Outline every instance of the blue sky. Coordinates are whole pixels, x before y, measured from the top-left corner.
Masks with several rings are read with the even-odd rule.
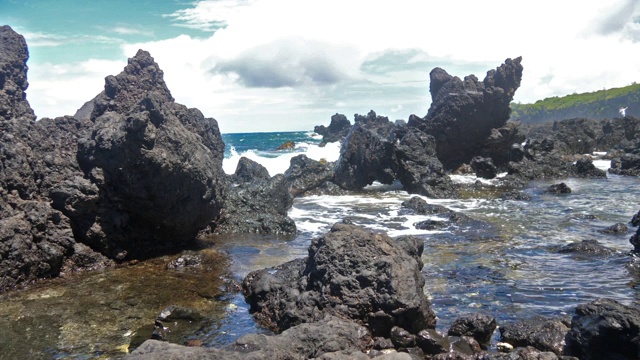
[[[71,114],[103,89],[105,76],[119,73],[139,48],[148,50],[163,69],[167,84],[178,102],[200,109],[206,116],[216,118],[223,132],[310,130],[316,125],[329,123],[332,114],[339,112],[351,119],[354,113],[366,114],[371,109],[392,119],[407,119],[412,113],[424,117],[430,104],[429,73],[434,66],[442,67],[451,74],[462,77],[472,73],[482,79],[487,70],[497,67],[508,57],[523,56],[524,75],[522,85],[516,94],[515,101],[530,102],[546,97],[623,86],[640,80],[640,6],[636,0],[585,1],[571,0],[556,1],[466,0],[439,1],[387,0],[206,0],[199,1],[171,0],[106,1],[51,0],[0,0],[0,25],[9,25],[25,37],[30,48],[28,98],[38,117],[52,117]]]

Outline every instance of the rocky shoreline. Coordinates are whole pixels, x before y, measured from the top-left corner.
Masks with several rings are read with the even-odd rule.
[[[139,261],[188,248],[198,239],[228,234],[271,234],[288,237],[296,233],[296,225],[287,215],[295,197],[313,194],[345,194],[375,183],[390,184],[399,181],[408,193],[434,198],[458,197],[462,189],[449,178],[449,173],[471,171],[481,177],[492,178],[506,172],[497,191],[508,194],[535,179],[606,178],[586,154],[605,151],[612,162],[610,172],[627,176],[640,175],[640,120],[631,116],[603,121],[572,119],[526,128],[508,122],[510,103],[522,79],[522,58],[508,59],[480,81],[473,75],[460,79],[437,67],[430,73],[432,104],[425,118],[412,115],[407,122],[394,122],[373,112],[355,117],[353,126],[344,115],[334,114],[328,127],[315,127],[325,142],[341,141],[341,157],[336,163],[317,162],[302,155],[293,158],[288,171],[271,177],[261,165],[243,158],[232,176],[222,170],[224,147],[216,120],[175,102],[163,79],[163,73],[148,52],[139,50],[120,74],[106,77],[104,91],[81,107],[75,115],[37,120],[26,98],[28,49],[24,38],[5,25],[0,32],[0,292],[6,292],[45,279]],[[312,241],[308,257],[249,274],[243,282],[243,292],[258,323],[279,335],[247,335],[221,350],[187,347],[148,339],[128,357],[134,359],[163,357],[221,359],[245,358],[400,359],[419,358],[444,359],[634,359],[640,355],[640,309],[604,299],[580,305],[572,319],[524,319],[517,324],[496,324],[495,319],[481,314],[462,316],[445,335],[435,331],[436,318],[423,291],[423,240],[411,237],[394,238],[347,223],[336,223],[328,233]],[[417,197],[407,204],[407,211],[439,213],[453,222],[475,221],[449,209],[436,207]],[[503,343],[497,346],[508,354],[485,350],[498,325]],[[635,253],[640,253],[640,228],[630,240]],[[419,226],[441,226],[433,221]]]

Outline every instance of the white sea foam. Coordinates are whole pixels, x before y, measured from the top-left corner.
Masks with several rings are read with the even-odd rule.
[[[281,152],[248,150],[239,154],[235,148],[231,148],[231,156],[223,160],[223,168],[226,174],[233,174],[241,157],[245,157],[258,163],[265,167],[271,176],[283,173],[289,168],[291,159],[296,156],[303,154],[309,158],[317,161],[324,160],[329,162],[338,160],[340,149],[340,143],[329,143],[324,148],[312,143],[301,142],[296,144],[294,151]]]

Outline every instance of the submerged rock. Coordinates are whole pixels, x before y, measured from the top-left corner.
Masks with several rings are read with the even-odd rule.
[[[556,194],[570,194],[572,191],[570,187],[569,187],[563,182],[564,183],[555,184],[548,187],[545,192],[547,193]]]
[[[611,249],[606,247],[596,240],[591,239],[589,240],[584,240],[580,242],[576,243],[572,243],[561,247],[558,251],[560,253],[566,253],[573,254],[586,255],[607,256],[615,253],[615,251]]]
[[[329,233],[313,240],[309,250],[309,257],[293,261],[274,268],[251,272],[245,279],[243,285],[246,299],[251,306],[251,311],[260,324],[270,329],[281,331],[301,323],[317,321],[328,314],[355,321],[368,327],[374,336],[389,337],[392,327],[397,326],[415,334],[423,329],[435,327],[435,317],[423,292],[424,282],[421,272],[422,241],[411,237],[403,238],[397,242],[382,233],[375,233],[354,225],[335,224]]]

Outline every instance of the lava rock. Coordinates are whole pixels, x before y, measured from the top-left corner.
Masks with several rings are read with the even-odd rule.
[[[588,239],[577,243],[572,243],[561,247],[558,251],[560,253],[565,253],[585,255],[610,256],[616,252],[611,249],[606,247],[596,240],[592,239]]]
[[[547,193],[558,194],[570,194],[572,191],[570,187],[569,187],[563,182],[564,183],[556,184],[552,185],[547,188],[545,192]]]
[[[318,134],[324,136],[320,145],[322,146],[327,143],[339,141],[343,141],[345,138],[351,127],[351,122],[347,119],[345,115],[337,113],[331,117],[331,121],[329,126],[327,128],[323,125],[315,126],[313,131]]]
[[[586,304],[579,305],[576,309],[576,313],[571,320],[571,330],[567,335],[567,344],[570,354],[586,360],[595,359],[636,359],[640,353],[640,309],[636,306],[626,306],[614,300],[608,299],[599,299]]]
[[[292,158],[290,161],[290,165],[284,174],[290,185],[289,191],[295,196],[297,196],[313,190],[325,184],[333,178],[333,170],[328,163],[314,160],[309,158],[306,155],[302,154]]]
[[[432,103],[425,118],[411,117],[407,126],[417,128],[435,138],[438,158],[446,169],[457,169],[461,164],[469,162],[473,157],[481,154],[484,146],[492,135],[492,130],[501,128],[506,125],[510,112],[510,103],[521,81],[523,69],[520,58],[508,59],[496,69],[488,71],[485,79],[481,82],[472,74],[462,80],[449,74],[441,68],[434,68],[430,74],[430,88]],[[507,153],[512,144],[510,137],[509,141],[503,143],[503,152]],[[500,166],[505,164],[495,164]]]
[[[583,158],[576,161],[575,165],[576,169],[576,176],[583,178],[606,178],[606,171],[596,168],[593,162],[590,158]]]
[[[255,181],[268,180],[270,177],[268,170],[262,165],[254,161],[243,156],[240,158],[235,171],[233,180],[240,183],[251,182]]]
[[[502,194],[501,197],[504,200],[528,201],[529,201],[533,198],[531,196],[521,191],[516,190],[512,190]]]
[[[489,179],[494,179],[497,175],[497,169],[493,162],[490,158],[484,158],[480,156],[475,156],[471,161],[470,165],[478,177]]]
[[[436,331],[435,329],[426,329],[420,331],[416,336],[416,342],[417,346],[421,348],[425,354],[429,355],[433,355],[441,353],[445,353],[449,351],[450,345],[449,339]]]
[[[28,87],[27,74],[27,62],[29,54],[26,42],[23,36],[17,33],[10,27],[6,25],[0,27],[0,119],[7,120],[20,118],[24,120],[36,120],[35,115],[26,98],[26,91]]]
[[[470,336],[477,340],[481,344],[485,345],[489,343],[497,325],[495,318],[487,315],[475,313],[462,316],[455,320],[448,331],[448,335],[453,336]]]
[[[627,233],[629,229],[628,228],[625,224],[621,223],[617,223],[604,229],[602,229],[597,231],[603,234],[625,234]]]
[[[383,233],[376,233],[354,225],[337,223],[333,226],[330,232],[312,241],[307,258],[295,260],[274,268],[255,271],[247,275],[243,283],[245,298],[251,307],[251,311],[260,324],[275,331],[281,331],[300,323],[316,321],[328,314],[356,321],[368,327],[374,336],[389,337],[392,327],[398,326],[414,334],[423,329],[435,327],[435,317],[423,292],[424,280],[421,273],[423,241],[413,237],[405,237],[394,241]]]
[[[501,341],[505,342],[517,347],[522,347],[531,346],[541,351],[550,351],[557,355],[563,354],[565,343],[565,337],[569,331],[568,321],[557,319],[549,319],[541,317],[535,317],[528,319],[520,320],[500,327]]]
[[[639,213],[637,213],[632,217],[631,222],[630,220],[631,225],[635,227],[640,226],[640,211],[637,212]]]

